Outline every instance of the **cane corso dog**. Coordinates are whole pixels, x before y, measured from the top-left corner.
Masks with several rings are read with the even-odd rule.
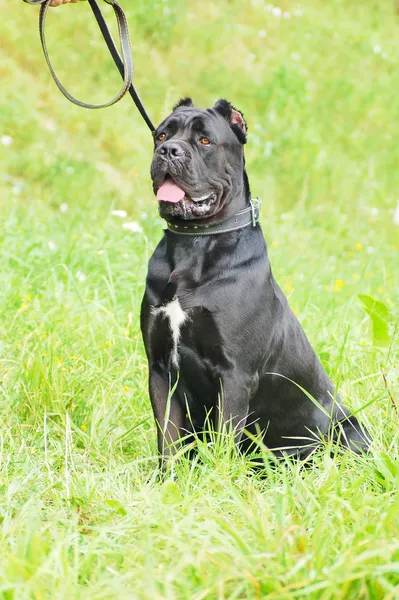
[[[191,100],[187,98],[180,101],[154,132],[155,144],[151,175],[161,217],[165,219],[167,228],[150,261],[141,314],[141,326],[149,367],[149,390],[158,433],[158,447],[162,463],[183,443],[211,426],[217,431],[228,429],[233,432],[237,447],[246,452],[257,435],[278,456],[308,457],[323,438],[330,436],[356,452],[367,451],[370,437],[339,399],[329,378],[272,274],[266,245],[258,219],[258,203],[251,200],[243,149],[247,135],[247,127],[242,114],[225,100],[218,100],[214,107],[204,110],[195,108]]]

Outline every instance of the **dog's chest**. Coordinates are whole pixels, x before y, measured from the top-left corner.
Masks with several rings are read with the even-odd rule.
[[[153,342],[153,346],[157,349],[157,353],[162,355],[163,360],[166,364],[170,363],[174,368],[178,369],[180,364],[179,347],[181,338],[181,334],[184,323],[188,320],[188,312],[183,310],[177,297],[162,306],[152,308],[152,318],[151,329]]]
[[[187,369],[191,372],[199,367],[213,370],[216,365],[220,365],[225,359],[222,340],[217,322],[212,311],[201,304],[191,303],[187,307],[187,301],[176,296],[160,305],[150,307],[149,326],[149,340],[150,361],[169,371],[173,369],[183,372]]]

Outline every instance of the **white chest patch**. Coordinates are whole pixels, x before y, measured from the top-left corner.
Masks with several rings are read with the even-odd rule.
[[[155,314],[162,314],[168,317],[173,342],[172,355],[172,363],[175,368],[179,368],[179,362],[178,347],[180,336],[180,330],[188,315],[183,311],[177,297],[173,301],[169,302],[166,306],[156,309]]]

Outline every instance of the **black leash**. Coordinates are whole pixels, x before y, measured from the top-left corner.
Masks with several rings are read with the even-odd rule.
[[[47,12],[49,8],[51,0],[23,0],[31,5],[41,5],[39,19],[39,31],[44,54],[49,68],[53,78],[56,84],[65,97],[73,103],[81,107],[92,109],[104,108],[112,105],[122,99],[128,91],[144,120],[151,131],[154,132],[155,128],[140,99],[136,91],[132,81],[133,75],[133,60],[128,25],[125,13],[119,4],[114,0],[103,0],[112,6],[117,20],[122,54],[122,59],[119,53],[99,6],[96,0],[88,0],[108,48],[117,67],[124,81],[122,88],[116,96],[109,102],[99,105],[94,105],[79,101],[70,94],[62,84],[58,78],[52,66],[48,52],[45,37],[45,23]]]

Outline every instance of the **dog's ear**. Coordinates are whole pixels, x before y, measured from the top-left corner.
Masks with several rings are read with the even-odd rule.
[[[187,97],[180,99],[177,103],[173,108],[173,112],[179,109],[180,108],[188,107],[192,107],[195,105],[194,104],[191,98]]]
[[[214,110],[227,120],[238,139],[241,143],[245,144],[247,140],[247,125],[244,118],[243,114],[237,109],[228,101],[223,99],[219,99],[214,106]]]

